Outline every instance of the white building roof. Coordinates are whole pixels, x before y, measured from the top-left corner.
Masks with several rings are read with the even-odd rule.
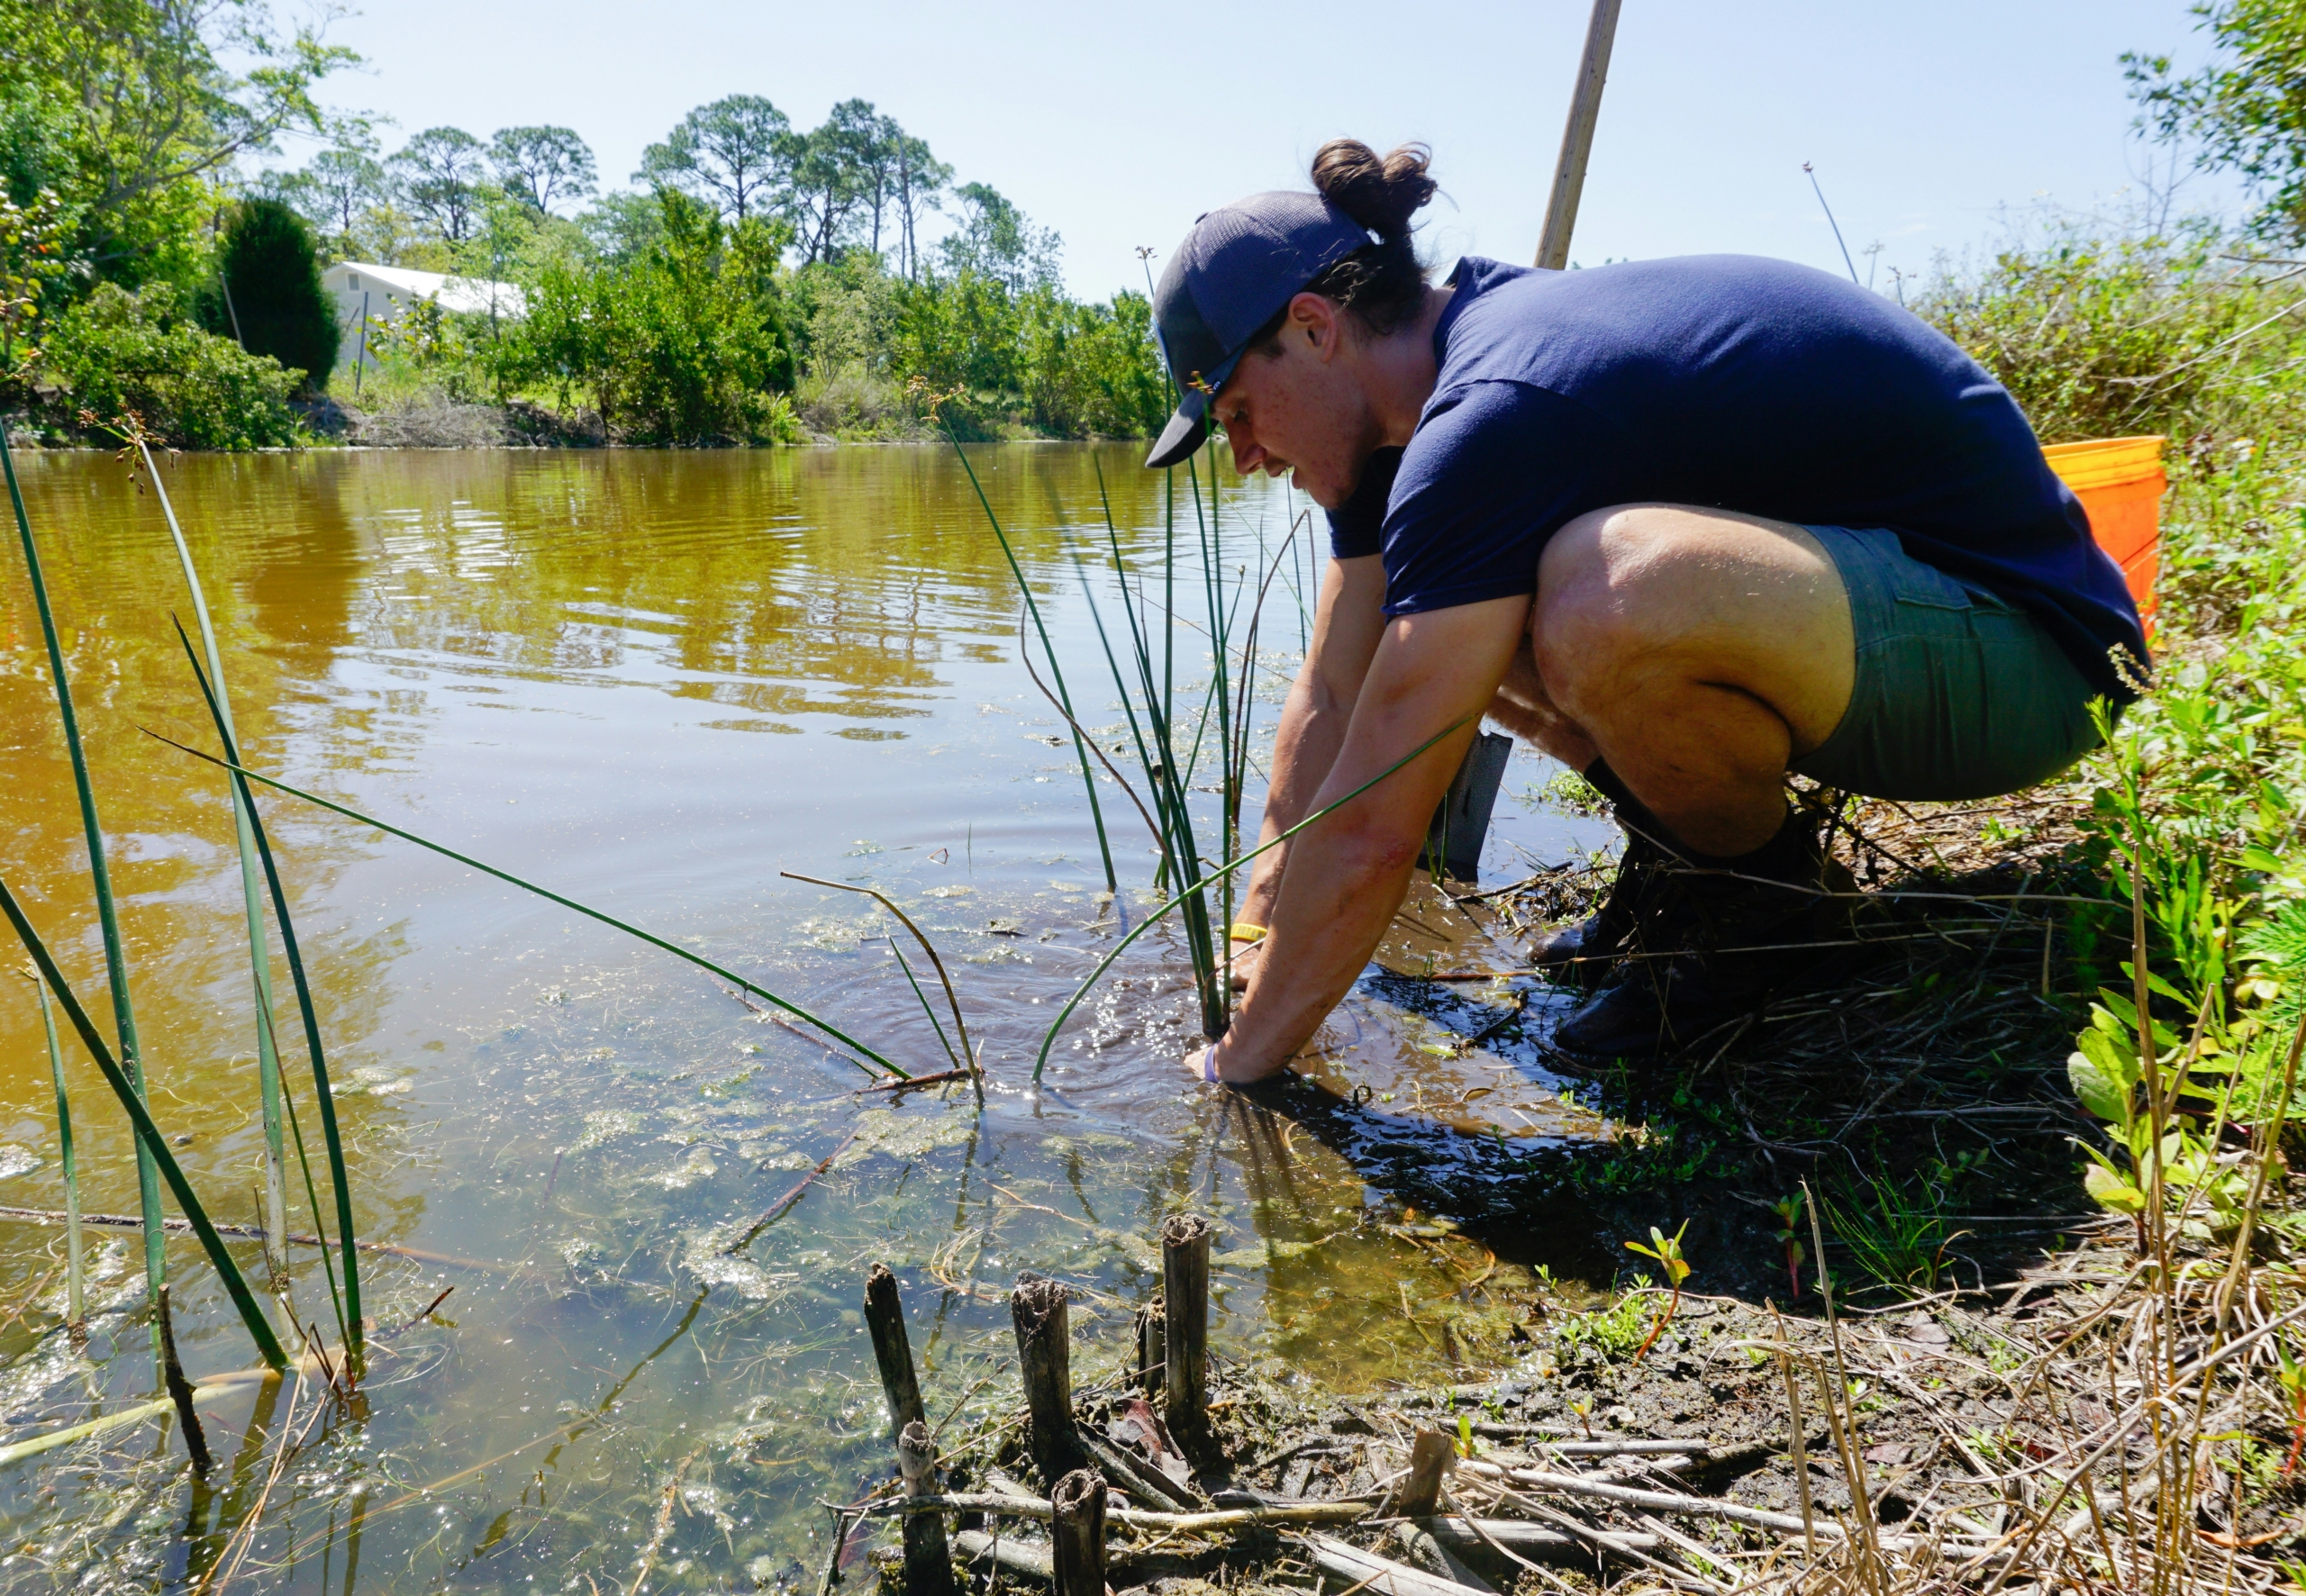
[[[452,312],[520,316],[525,314],[525,299],[522,289],[515,285],[363,262],[340,262],[327,268],[323,280],[330,292],[355,295],[371,287],[411,300],[437,300],[442,308]]]

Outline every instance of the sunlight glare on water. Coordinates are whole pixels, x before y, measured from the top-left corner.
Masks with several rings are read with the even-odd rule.
[[[1030,1267],[1080,1287],[1081,1378],[1110,1372],[1131,1311],[1158,1280],[1150,1241],[1163,1214],[1193,1207],[1219,1220],[1216,1342],[1231,1355],[1267,1349],[1339,1386],[1444,1374],[1457,1353],[1404,1310],[1461,1292],[1484,1248],[1424,1245],[1387,1227],[1407,1206],[1475,1220],[1546,1158],[1601,1129],[1513,1037],[1508,984],[1367,980],[1325,1031],[1321,1079],[1273,1112],[1200,1088],[1180,1066],[1199,1026],[1182,953],[1158,929],[1137,945],[1059,1039],[1044,1093],[1027,1089],[1041,1030],[1118,932],[1067,730],[1019,667],[1017,586],[949,449],[847,449],[744,453],[333,453],[178,459],[161,467],[205,579],[250,764],[645,926],[821,1014],[919,1073],[950,1067],[890,952],[891,919],[868,899],[779,878],[780,869],[879,888],[907,907],[947,958],[990,1080],[983,1114],[964,1089],[860,1096],[858,1068],[660,952],[462,866],[282,796],[260,800],[281,855],[341,1095],[363,1238],[402,1250],[371,1255],[378,1353],[365,1419],[244,1392],[208,1404],[223,1475],[188,1495],[177,1443],[150,1422],[0,1473],[10,1545],[0,1582],[192,1584],[229,1556],[241,1583],[301,1591],[622,1588],[671,1480],[682,1492],[652,1589],[814,1585],[825,1500],[849,1500],[889,1470],[885,1421],[857,1305],[871,1260],[898,1272],[932,1413],[958,1401],[1005,1356],[1007,1283]],[[213,747],[168,614],[191,612],[155,503],[110,456],[68,453],[22,462],[113,853],[155,1113],[217,1219],[255,1223],[261,1134],[231,814],[219,780],[138,729]],[[1160,485],[1127,447],[1006,445],[971,451],[1049,618],[1084,722],[1115,748],[1126,736],[1071,556],[1104,559],[1098,464],[1132,566],[1155,570],[1167,532]],[[0,1217],[0,1442],[20,1439],[149,1395],[140,1283],[122,1231],[97,1231],[96,1314],[84,1350],[61,1334],[60,1231]],[[0,586],[6,873],[93,1011],[104,1011],[103,966],[74,798],[28,585],[13,547]],[[29,989],[0,1009],[0,1202],[60,1208],[47,1059]],[[1486,885],[1599,845],[1604,831],[1537,802],[1553,766],[1517,752],[1484,866]],[[1326,547],[1317,514],[1274,581],[1263,619],[1254,742],[1267,748]],[[1408,975],[1499,967],[1511,950],[1421,884],[1379,962]],[[89,1211],[134,1211],[125,1122],[77,1047],[67,1057]],[[250,1364],[246,1338],[189,1239],[170,1247],[194,1378]],[[1230,585],[1282,548],[1293,509],[1277,483],[1227,486],[1219,568]],[[1124,796],[1101,787],[1130,923],[1150,903],[1151,848]],[[327,1330],[327,1289],[305,1248],[279,1301]],[[1207,639],[1180,622],[1174,666],[1183,702],[1209,678]],[[310,1421],[303,1453],[266,1493],[268,1430]],[[303,1102],[311,1085],[284,995],[284,1061]],[[1200,616],[1198,555],[1179,567],[1180,615]],[[999,1377],[967,1396],[970,1412],[1015,1401]],[[828,1156],[831,1165],[786,1211],[777,1202]]]

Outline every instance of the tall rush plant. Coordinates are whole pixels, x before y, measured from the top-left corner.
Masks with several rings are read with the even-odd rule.
[[[50,667],[62,731],[73,772],[96,906],[118,1045],[118,1067],[140,1107],[147,1099],[147,1089],[103,832],[49,594],[17,476],[5,424],[0,422],[0,473],[4,473]],[[144,1138],[138,1138],[135,1149],[148,1302],[152,1311],[149,1336],[157,1377],[163,1358],[158,1314],[159,1289],[167,1277],[159,1168]]]
[[[273,1020],[276,1011],[268,948],[265,936],[252,810],[241,784],[227,783],[234,818],[256,1020],[261,1115],[264,1136],[265,1252],[276,1279],[285,1279],[286,1206],[281,1074]],[[207,602],[194,560],[140,425],[131,435],[164,517],[190,595],[207,663],[204,694],[228,752],[237,746],[228,687]]]
[[[346,1355],[348,1379],[355,1383],[364,1372],[365,1355],[360,1273],[349,1180],[331,1084],[307,973],[270,844],[245,777],[234,769],[230,775],[237,812],[245,817],[272,903],[302,1020],[333,1192],[341,1267],[341,1287],[328,1261],[328,1235],[299,1127],[295,1138],[315,1229],[322,1242],[323,1267]],[[180,623],[176,629],[229,761],[237,767],[241,759],[235,735],[219,693],[213,689]],[[277,1038],[273,1038],[269,1006],[260,1013],[264,1032],[277,1059]],[[294,1125],[294,1103],[283,1091],[280,1095]],[[277,1234],[285,1251],[285,1213]],[[259,988],[268,994],[268,982]]]

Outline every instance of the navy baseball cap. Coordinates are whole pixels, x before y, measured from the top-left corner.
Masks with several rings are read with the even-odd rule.
[[[1319,194],[1276,190],[1252,195],[1200,216],[1165,269],[1153,299],[1156,329],[1169,371],[1181,391],[1181,401],[1144,462],[1148,468],[1168,467],[1186,458],[1207,437],[1209,405],[1260,328],[1323,270],[1373,241],[1370,232]]]

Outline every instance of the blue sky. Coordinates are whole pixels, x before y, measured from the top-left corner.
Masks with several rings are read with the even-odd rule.
[[[613,183],[690,107],[736,91],[767,95],[800,126],[814,125],[836,100],[862,95],[923,137],[964,180],[986,180],[1063,236],[1070,286],[1094,298],[1143,281],[1134,246],[1167,251],[1200,211],[1254,189],[1302,186],[1311,152],[1330,136],[1430,142],[1443,190],[1426,235],[1439,259],[1472,251],[1522,261],[1533,252],[1589,5],[1579,0],[1431,8],[1340,0],[1211,8],[861,0],[811,5],[706,0],[640,6],[601,0],[396,0],[333,23],[329,36],[368,58],[366,72],[332,81],[333,101],[390,116],[386,144],[441,122],[486,136],[504,124],[561,122],[586,138]],[[1720,249],[1770,254],[1840,270],[1841,258],[1801,168],[1811,160],[1863,274],[1877,240],[1879,282],[1992,242],[2037,204],[2111,213],[2135,200],[2142,168],[2118,59],[2125,49],[2202,55],[2184,0],[1933,0],[1928,4],[1626,0],[1573,254],[1582,263]],[[2196,208],[2232,203],[2221,184],[2198,181],[2183,193]]]

